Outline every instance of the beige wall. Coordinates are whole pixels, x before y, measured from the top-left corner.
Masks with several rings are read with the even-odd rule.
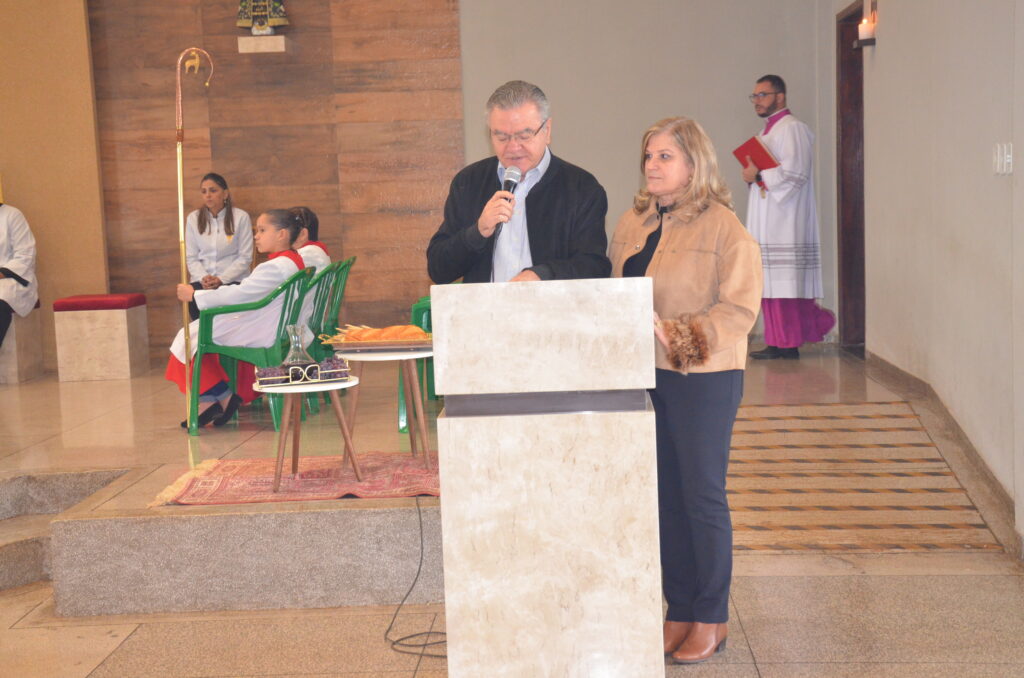
[[[37,242],[37,265],[45,335],[44,356],[48,367],[56,367],[52,315],[52,300],[72,294],[106,292],[108,288],[91,68],[90,63],[88,25],[84,0],[48,0],[41,2],[0,0],[0,14],[3,18],[3,36],[0,40],[0,163],[5,201],[25,212]]]
[[[698,119],[712,138],[742,220],[746,212],[746,189],[731,150],[762,127],[746,98],[758,76],[771,72],[782,75],[787,81],[791,110],[809,124],[817,136],[816,181],[822,227],[822,251],[826,306],[835,308],[836,290],[834,192],[834,56],[831,47],[821,48],[819,25],[832,20],[832,14],[813,0],[784,0],[759,4],[746,0],[670,0],[630,3],[613,0],[571,0],[555,3],[538,0],[523,0],[511,6],[486,0],[463,0],[460,6],[467,163],[491,154],[482,113],[487,98],[496,86],[510,79],[526,79],[543,87],[553,105],[553,152],[594,173],[609,194],[608,232],[628,208],[639,181],[639,144],[643,131],[657,119],[677,114]]]
[[[878,44],[865,54],[867,346],[871,352],[930,383],[959,422],[993,473],[1016,501],[1019,526],[1024,524],[1024,497],[1021,444],[1021,398],[1024,325],[1020,316],[1024,292],[1021,279],[1022,191],[1020,178],[993,174],[993,144],[1017,140],[1018,153],[1024,149],[1024,140],[1013,136],[1024,121],[1020,99],[1021,31],[1019,0],[987,0],[984,11],[967,11],[961,3],[936,3],[929,0],[881,1],[879,8]],[[1014,79],[1014,59],[1018,64],[1017,83]]]
[[[963,3],[936,3],[929,0],[879,0],[878,45],[865,51],[867,349],[932,385],[962,426],[994,474],[1016,501],[1019,526],[1024,526],[1024,179],[992,174],[993,144],[1012,141],[1024,154],[1024,95],[1024,50],[1024,0],[987,0],[984,13],[965,10]],[[728,151],[759,128],[745,98],[756,75],[775,71],[788,79],[791,107],[818,134],[816,178],[822,229],[826,305],[836,308],[835,183],[835,17],[851,0],[786,0],[765,4],[733,0],[711,3],[688,0],[637,3],[573,0],[554,4],[525,0],[513,9],[483,0],[464,0],[461,5],[466,149],[467,162],[489,154],[481,109],[494,86],[514,77],[532,80],[543,87],[553,102],[553,151],[593,172],[609,192],[609,232],[637,187],[637,145],[643,129],[659,117],[680,113],[698,119],[713,137],[742,218],[746,203],[739,172]]]
[[[1024,538],[1024,173],[1018,171],[1013,177],[1012,237],[1013,277],[1012,316],[1012,344],[1014,348],[1013,374],[1013,440],[1012,451],[1014,462],[1014,492],[1017,533]],[[1016,0],[1014,11],[1014,69],[1013,96],[1014,146],[1018,153],[1024,152],[1024,96],[1019,95],[1024,92],[1024,0]]]

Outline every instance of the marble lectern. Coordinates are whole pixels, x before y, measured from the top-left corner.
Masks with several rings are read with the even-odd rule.
[[[646,389],[655,386],[652,286],[649,278],[632,278],[433,286],[431,290],[436,392],[445,396],[445,408],[438,421],[443,551],[449,675],[455,678],[619,678],[664,678],[654,417]]]

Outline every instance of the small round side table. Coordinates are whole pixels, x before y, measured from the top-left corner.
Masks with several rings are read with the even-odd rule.
[[[257,383],[253,387],[257,392],[284,395],[284,400],[278,442],[277,458],[273,489],[274,493],[279,491],[286,443],[290,430],[292,434],[292,475],[298,473],[298,465],[301,429],[301,412],[303,395],[309,393],[329,392],[330,400],[345,442],[345,458],[349,459],[358,481],[362,480],[356,457],[350,429],[342,410],[338,391],[359,385],[359,377],[351,377],[347,380],[261,386]]]
[[[410,413],[413,420],[409,426],[410,448],[413,456],[417,456],[418,451],[422,451],[426,469],[432,469],[422,390],[416,368],[416,360],[433,356],[432,347],[383,350],[378,348],[368,349],[360,349],[357,342],[352,343],[356,345],[352,349],[335,346],[335,355],[348,361],[357,379],[362,374],[362,362],[398,361],[408,388],[405,389],[406,411]],[[349,414],[354,427],[355,417],[355,410],[358,400],[358,388],[351,393],[349,408]],[[419,438],[419,445],[417,441],[417,433]]]

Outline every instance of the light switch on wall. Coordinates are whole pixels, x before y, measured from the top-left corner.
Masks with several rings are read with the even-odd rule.
[[[1005,143],[995,143],[993,151],[993,170],[995,175],[1009,175],[1013,173],[1013,144],[1009,142]]]

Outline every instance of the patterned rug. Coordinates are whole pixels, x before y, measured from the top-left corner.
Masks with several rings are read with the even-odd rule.
[[[1001,547],[908,402],[900,401],[795,405],[754,405],[741,407],[734,427],[727,487],[734,528],[734,549],[738,552],[960,552],[999,551]]]
[[[439,496],[439,482],[436,455],[432,458],[432,470],[425,469],[422,458],[403,453],[359,453],[357,457],[363,480],[357,481],[350,465],[343,462],[343,456],[300,457],[298,475],[290,474],[290,458],[286,458],[279,492],[272,491],[276,459],[267,458],[253,459],[208,460],[184,475],[158,495],[149,507],[172,504],[187,505],[213,505],[338,499],[347,496],[366,498],[396,498],[422,495]]]

